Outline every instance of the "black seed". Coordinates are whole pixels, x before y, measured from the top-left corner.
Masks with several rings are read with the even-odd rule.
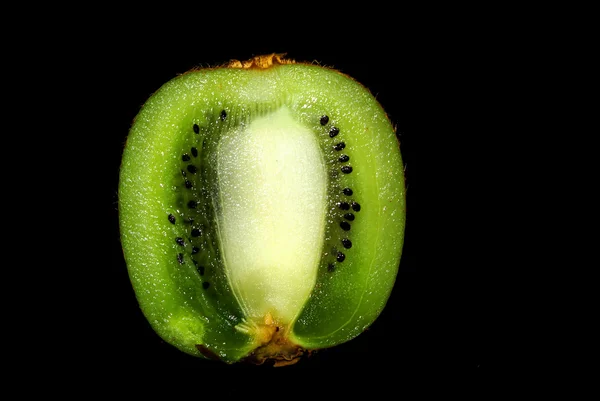
[[[353,210],[358,212],[359,211],[361,210],[361,205],[356,202],[352,202],[351,206]]]
[[[198,262],[194,259],[192,257],[192,261],[196,267],[197,265],[198,267]]]
[[[188,165],[187,168],[188,171],[193,174],[197,172],[197,167],[193,165]]]
[[[193,185],[191,184],[193,183],[188,180],[185,180],[185,187],[189,189],[192,188]]]
[[[342,168],[341,166],[341,171],[346,174],[348,174],[352,172],[353,170],[351,166],[343,166]]]
[[[176,220],[175,216],[171,214],[169,214],[168,218],[169,222],[172,222],[170,223],[175,224]]]
[[[350,206],[347,202],[339,202],[337,205],[340,209],[345,210],[349,210]]]
[[[178,237],[177,237],[175,241],[176,241],[176,243],[182,246],[186,245],[185,244],[184,240],[182,239],[184,238]]]
[[[182,155],[182,159],[185,163],[186,162],[190,160],[190,157],[187,153]]]
[[[220,114],[220,118],[223,122],[225,120],[227,116],[227,112],[224,110],[222,110]]]
[[[348,159],[350,159],[348,155],[343,155],[341,156],[340,156],[338,160],[341,162],[346,162],[350,160]]]
[[[199,237],[201,235],[201,231],[199,229],[195,228],[196,229],[192,229],[191,234],[194,237]]]
[[[194,222],[194,218],[190,217],[188,217],[188,220],[187,218],[186,223],[191,224]]]
[[[345,143],[343,142],[341,142],[333,146],[334,150],[339,151],[345,148]]]
[[[197,148],[193,147],[192,146],[191,151],[192,155],[195,157],[199,156],[198,155],[198,153]]]
[[[192,252],[190,253],[195,254],[199,253],[200,249],[200,248],[195,246],[192,248]]]
[[[335,265],[333,263],[329,263],[331,264],[328,264],[328,270],[329,272],[333,272],[335,269]]]
[[[348,188],[344,188],[343,191],[344,194],[348,196],[351,196],[353,193],[352,189]]]
[[[199,273],[200,275],[204,275],[205,271],[205,267],[202,265],[201,264],[198,268]]]
[[[197,202],[193,200],[190,200],[187,204],[188,207],[192,209],[195,209],[197,206]]]
[[[185,177],[186,177],[186,172],[183,170],[181,170],[182,175]]]
[[[354,221],[355,217],[354,214],[350,213],[345,213],[343,217],[347,220],[352,221]]]
[[[341,221],[343,222],[340,222],[340,226],[343,230],[348,231],[352,228],[351,227],[349,223],[345,221]]]
[[[209,288],[210,284],[209,282],[203,282],[202,287],[203,285],[203,289],[205,289],[205,290]]]
[[[198,134],[199,132],[199,127],[196,123],[195,125],[194,123],[193,128],[194,133]]]
[[[336,127],[332,127],[329,132],[329,136],[332,138],[338,135],[339,133],[339,129]]]
[[[181,253],[180,252],[177,256],[178,262],[181,264],[183,264],[183,254]]]
[[[343,245],[346,249],[348,249],[352,247],[352,242],[348,239],[342,239],[341,241]]]
[[[321,116],[320,120],[320,124],[322,125],[326,125],[329,121],[329,117],[326,115],[322,115],[324,116]]]
[[[344,253],[340,252],[338,252],[337,255],[336,260],[339,262],[343,262],[345,260],[345,256]]]
[[[276,332],[279,332],[280,329],[277,325],[276,330]]]

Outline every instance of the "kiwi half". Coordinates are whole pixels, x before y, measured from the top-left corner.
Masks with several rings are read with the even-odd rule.
[[[128,271],[139,305],[153,329],[163,340],[192,355],[233,363],[242,360],[260,363],[271,358],[278,365],[292,364],[307,351],[335,346],[356,337],[378,317],[385,305],[395,281],[403,244],[405,216],[405,192],[402,160],[395,131],[382,107],[364,86],[332,68],[285,59],[281,54],[258,56],[246,62],[233,61],[221,67],[194,69],[167,82],[147,100],[132,124],[123,153],[119,186],[119,211],[121,240]]]

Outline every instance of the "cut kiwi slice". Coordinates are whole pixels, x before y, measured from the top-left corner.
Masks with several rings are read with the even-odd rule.
[[[405,216],[405,194],[402,159],[395,131],[383,109],[367,89],[353,79],[333,69],[289,60],[278,54],[259,56],[245,62],[233,61],[220,67],[195,69],[170,80],[149,98],[134,120],[124,150],[119,181],[119,212],[122,247],[130,278],[141,309],[155,332],[170,344],[191,355],[233,363],[244,360],[259,363],[273,359],[276,365],[294,364],[305,352],[330,347],[349,341],[374,322],[383,309],[394,285],[403,245]]]

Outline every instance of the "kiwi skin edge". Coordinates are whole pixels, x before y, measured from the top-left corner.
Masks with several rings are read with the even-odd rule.
[[[134,119],[124,150],[119,183],[119,214],[122,246],[131,281],[141,309],[154,330],[167,342],[190,355],[232,363],[246,361],[260,364],[271,359],[276,367],[293,364],[304,354],[350,341],[371,325],[384,308],[395,281],[403,245],[405,214],[405,193],[402,161],[395,130],[384,111],[369,91],[353,79],[331,68],[285,59],[283,54],[270,54],[243,61],[234,60],[217,67],[194,69],[171,80],[151,96]],[[289,108],[291,117],[282,114],[277,121],[286,124],[289,118],[297,119],[298,139],[307,128],[317,134],[326,174],[327,194],[323,215],[323,250],[319,248],[311,285],[298,286],[298,294],[310,289],[307,298],[297,297],[302,307],[289,318],[262,308],[263,303],[250,299],[255,290],[243,288],[245,284],[231,285],[233,274],[224,267],[221,257],[229,251],[219,248],[227,239],[216,234],[214,223],[218,210],[210,200],[205,202],[207,214],[185,208],[189,203],[184,187],[195,176],[190,190],[201,193],[200,183],[212,183],[221,173],[212,162],[232,158],[220,145],[239,127],[248,126],[258,118],[235,122],[236,114],[275,115],[282,105]],[[199,162],[204,179],[199,171],[185,170],[181,156]],[[197,259],[207,246],[210,250],[200,273]],[[204,230],[200,236],[189,235],[201,218]],[[184,231],[179,231],[192,212],[198,218]],[[193,242],[212,235],[211,240],[195,247]],[[257,111],[245,112],[249,104],[258,104]],[[261,311],[259,316],[247,316],[249,311]],[[350,161],[342,163],[342,156],[350,157]],[[350,181],[353,190],[345,192]],[[211,135],[221,137],[211,142]],[[306,226],[319,231],[320,226]],[[343,218],[351,213],[353,220]],[[327,122],[318,119],[327,115]]]

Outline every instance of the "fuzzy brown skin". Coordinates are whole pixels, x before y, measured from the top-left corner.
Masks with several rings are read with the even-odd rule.
[[[232,60],[224,67],[230,68],[253,69],[266,69],[275,65],[293,64],[296,63],[295,60],[289,59],[284,58],[285,54],[271,53],[273,54],[256,56],[250,60],[242,61],[236,60]]]
[[[292,365],[298,362],[306,351],[297,345],[290,342],[285,334],[285,331],[274,327],[274,329],[271,333],[271,337],[261,346],[255,349],[244,361],[254,364],[260,365],[268,361],[274,361],[273,367],[278,367]]]

